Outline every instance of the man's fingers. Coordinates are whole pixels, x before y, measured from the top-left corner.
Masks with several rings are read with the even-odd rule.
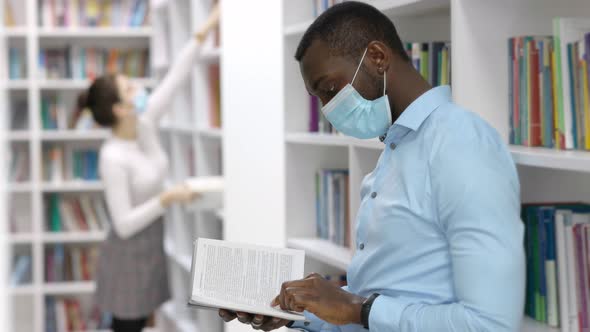
[[[247,313],[241,312],[236,312],[237,317],[239,322],[246,324],[250,324],[254,316]]]
[[[285,301],[287,308],[283,310],[288,310],[300,312],[304,311],[306,307],[308,301],[310,301],[313,297],[314,292],[312,289],[297,287],[290,287],[285,290]]]
[[[220,309],[218,313],[221,318],[226,322],[229,322],[233,320],[237,317],[235,312],[222,309]]]
[[[258,330],[271,319],[271,317],[260,315],[255,315],[252,320],[251,324],[253,328],[253,329]]]

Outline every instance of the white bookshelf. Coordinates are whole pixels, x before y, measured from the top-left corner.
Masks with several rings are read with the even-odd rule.
[[[38,54],[45,47],[60,47],[68,44],[108,48],[112,47],[149,48],[152,36],[152,27],[128,28],[47,28],[38,26],[38,1],[34,0],[12,1],[21,4],[26,14],[26,22],[20,26],[5,28],[0,16],[0,99],[3,115],[12,112],[9,101],[13,98],[26,100],[28,113],[26,129],[11,130],[6,116],[1,117],[0,123],[3,133],[3,143],[14,144],[23,144],[28,147],[29,167],[29,179],[25,182],[7,183],[5,178],[7,203],[25,201],[26,210],[19,205],[18,212],[23,214],[22,221],[26,223],[27,231],[8,234],[9,249],[7,259],[12,260],[12,252],[29,252],[32,259],[32,280],[29,284],[8,287],[8,305],[12,307],[10,332],[45,332],[45,300],[48,296],[81,298],[91,300],[96,287],[95,281],[83,281],[52,283],[45,281],[45,254],[49,247],[59,244],[70,246],[93,247],[99,245],[106,237],[106,231],[70,232],[53,233],[46,230],[45,199],[49,194],[69,196],[86,195],[93,197],[101,195],[104,187],[100,181],[69,181],[53,182],[44,180],[42,174],[43,150],[45,146],[60,145],[66,147],[98,147],[103,140],[110,136],[107,130],[92,130],[84,131],[66,130],[52,131],[43,129],[40,113],[42,96],[57,94],[64,95],[69,108],[74,106],[76,96],[91,83],[87,80],[61,79],[39,79]],[[8,48],[14,46],[25,49],[25,56],[26,78],[15,80],[8,79]],[[133,79],[138,84],[148,87],[153,87],[155,79]],[[4,9],[4,1],[0,6],[0,15]],[[3,215],[2,220],[8,222],[8,215]]]
[[[153,35],[150,27],[146,27],[128,28],[124,27],[108,28],[101,27],[97,28],[41,28],[37,31],[40,38],[82,38],[86,39],[91,38],[106,38],[110,39],[129,38],[149,38]]]
[[[164,146],[169,155],[170,169],[168,183],[177,183],[191,176],[222,175],[222,140],[224,133],[223,129],[212,127],[209,118],[210,104],[208,70],[209,66],[219,64],[223,53],[223,47],[214,45],[212,33],[202,46],[197,60],[193,67],[189,84],[180,88],[170,106],[173,110],[164,117],[160,125],[160,130]],[[173,207],[166,215],[164,250],[168,259],[168,267],[172,297],[160,310],[160,329],[164,331],[202,331],[221,332],[223,325],[216,312],[187,307],[190,285],[190,275],[194,240],[199,237],[221,238],[223,221],[216,216],[214,208],[194,208],[190,206],[185,208]],[[165,1],[163,6],[152,13],[154,35],[165,36],[167,43],[165,53],[168,60],[154,69],[157,79],[161,79],[168,69],[178,53],[208,16],[214,2],[210,0],[180,0],[178,1]]]
[[[316,238],[314,173],[318,168],[348,168],[350,173],[350,215],[355,217],[359,204],[359,189],[364,176],[372,171],[384,145],[377,140],[363,141],[348,137],[308,133],[309,98],[302,81],[299,66],[293,56],[301,36],[313,21],[312,1],[285,1],[271,5],[256,0],[243,5],[233,3],[224,7],[224,53],[221,60],[225,62],[224,90],[233,92],[222,100],[231,113],[224,116],[225,173],[228,180],[225,204],[225,234],[228,239],[304,249],[309,263],[308,271],[323,272],[346,269],[351,259],[351,251]],[[590,2],[583,0],[566,0],[556,6],[552,0],[365,0],[391,16],[403,41],[420,41],[447,40],[452,42],[452,73],[453,95],[456,102],[483,117],[508,141],[508,97],[507,38],[517,35],[552,35],[552,18],[558,16],[579,16],[590,11]],[[510,151],[518,167],[523,201],[590,201],[589,152],[552,150],[510,146]],[[558,330],[524,318],[522,331],[556,332]],[[279,19],[268,17],[258,22],[243,18],[245,13],[282,11]],[[265,41],[264,48],[254,46],[242,36],[254,36]],[[231,331],[246,331],[237,325],[229,325]],[[262,61],[259,52],[265,54]]]

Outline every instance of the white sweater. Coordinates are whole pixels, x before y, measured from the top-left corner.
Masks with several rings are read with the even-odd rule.
[[[170,108],[170,102],[176,91],[189,77],[192,70],[192,66],[198,54],[198,43],[192,39],[182,50],[163,80],[149,97],[146,111],[138,120],[138,131],[137,140],[126,140],[115,137],[109,139],[101,146],[99,161],[99,171],[105,187],[105,195],[114,230],[119,237],[128,238],[142,230],[163,215],[164,209],[159,198],[168,169],[168,160],[160,142],[158,130],[158,123],[161,118]]]

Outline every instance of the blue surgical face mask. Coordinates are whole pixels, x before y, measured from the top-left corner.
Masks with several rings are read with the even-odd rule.
[[[140,114],[144,112],[147,106],[148,96],[148,94],[145,88],[138,88],[135,93],[133,100],[133,104],[135,112],[138,114]]]
[[[361,96],[358,92],[352,85],[361,66],[367,51],[366,48],[351,82],[340,91],[322,109],[322,111],[330,123],[339,131],[346,135],[362,139],[368,139],[377,137],[385,134],[392,123],[391,112],[389,103],[386,93],[386,77],[384,71],[384,87],[383,96],[375,100],[367,100]]]

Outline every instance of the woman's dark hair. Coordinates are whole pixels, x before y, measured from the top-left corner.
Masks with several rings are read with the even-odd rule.
[[[100,125],[106,127],[113,127],[116,123],[116,118],[113,112],[113,106],[121,101],[117,85],[116,74],[110,74],[98,78],[92,83],[88,90],[80,95],[78,99],[78,108],[80,109],[89,108],[95,121]]]

